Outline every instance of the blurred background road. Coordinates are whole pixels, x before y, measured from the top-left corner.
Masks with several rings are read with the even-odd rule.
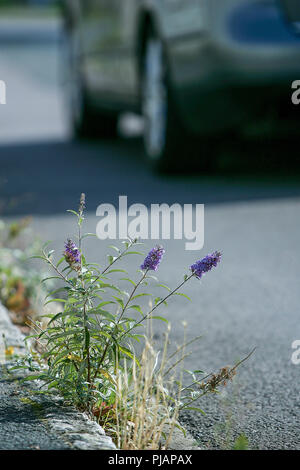
[[[0,79],[7,83],[7,105],[0,107],[0,209],[2,218],[9,219],[31,214],[35,231],[41,238],[52,241],[59,254],[63,249],[64,240],[73,233],[73,219],[65,211],[76,207],[81,191],[87,194],[87,231],[95,232],[97,220],[95,212],[98,205],[105,202],[117,205],[119,195],[128,195],[128,203],[202,203],[206,204],[205,221],[205,245],[201,253],[185,252],[183,241],[165,241],[166,255],[160,271],[160,279],[172,287],[180,281],[186,269],[193,261],[216,249],[222,250],[224,254],[221,266],[200,282],[193,281],[185,290],[194,302],[171,303],[166,315],[172,323],[172,342],[181,342],[183,333],[182,320],[187,320],[189,338],[202,333],[204,337],[195,348],[193,356],[187,360],[186,368],[193,369],[215,370],[244,356],[256,345],[258,351],[241,369],[235,384],[217,398],[205,399],[201,405],[207,413],[206,418],[186,414],[183,419],[202,446],[221,448],[234,437],[244,431],[253,449],[300,449],[299,381],[300,367],[291,363],[292,342],[300,338],[299,315],[299,282],[300,194],[298,157],[299,151],[290,140],[262,139],[243,141],[220,142],[216,167],[211,173],[168,176],[153,174],[144,163],[138,119],[128,119],[123,122],[124,133],[117,140],[101,142],[70,142],[64,113],[62,84],[59,70],[60,54],[60,23],[54,16],[31,19],[1,15],[0,23]],[[103,263],[106,243],[94,239],[87,249],[89,260]],[[133,269],[139,260],[133,259],[130,264]]]

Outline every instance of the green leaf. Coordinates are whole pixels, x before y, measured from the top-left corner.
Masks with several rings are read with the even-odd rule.
[[[98,298],[101,300],[104,298],[98,294],[97,294],[93,292],[92,296],[93,294],[93,298],[97,297]],[[100,291],[103,292],[105,291]]]
[[[96,237],[96,234],[92,233],[88,233],[84,234],[81,238],[82,239],[89,237]]]
[[[156,276],[152,275],[149,275],[148,273],[147,278],[148,278],[153,280],[157,282],[158,282],[158,278]]]
[[[38,336],[38,334],[31,334],[33,335],[26,336],[24,339],[25,342],[32,338],[37,338]]]
[[[72,272],[72,267],[71,269],[69,265],[68,265],[62,269],[62,273],[66,271],[69,271],[69,273]]]
[[[105,306],[106,305],[111,304],[115,304],[115,302],[113,301],[104,301],[100,303],[96,308]]]
[[[111,265],[116,259],[117,258],[111,255],[109,255],[107,256],[109,264]]]
[[[119,350],[124,354],[129,357],[136,362],[139,367],[140,367],[140,364],[138,360],[135,355],[133,355],[131,351],[125,347],[119,345]]]
[[[52,276],[44,278],[41,282],[44,282],[48,280],[57,279],[61,280],[63,279],[59,276]]]
[[[61,263],[65,260],[65,257],[64,256],[61,258],[60,259],[56,265],[56,268],[58,268]]]
[[[117,273],[118,272],[127,274],[127,271],[124,269],[112,269],[108,271],[107,274],[113,273]]]
[[[37,375],[31,375],[24,377],[21,381],[25,382],[26,381],[32,381],[36,380],[40,378],[40,374],[35,374]]]
[[[194,380],[196,380],[196,376],[195,376],[193,371],[185,369],[184,368],[184,372],[188,373],[189,374],[193,377]]]
[[[141,341],[139,340],[143,338],[144,340],[145,336],[143,335],[135,334],[131,334],[126,336],[129,337],[139,342]]]
[[[79,217],[79,215],[76,211],[72,210],[67,210],[67,212],[71,213],[78,217]]]
[[[124,309],[124,303],[122,299],[118,297],[114,296],[112,297],[115,298],[117,302],[118,302],[122,309]]]
[[[49,339],[48,337],[48,342],[52,342],[57,339],[64,338],[66,338],[74,335],[78,335],[80,331],[77,330],[79,329],[74,329],[66,332],[57,334],[52,336]]]
[[[134,287],[136,287],[136,283],[132,280],[128,278],[122,278],[119,280],[127,281],[131,283]]]
[[[175,293],[174,295],[182,296],[186,298],[187,300],[191,301],[190,296],[189,298],[186,294],[182,293]]]
[[[48,324],[48,328],[52,322],[53,323],[56,320],[60,318],[69,314],[70,313],[61,312],[57,314],[52,317]]]
[[[119,288],[111,284],[106,283],[102,283],[101,281],[100,286],[102,289],[105,288],[109,288],[114,290],[118,292],[119,293],[123,293]]]
[[[59,381],[54,381],[48,385],[48,390],[52,390],[51,389],[56,387],[59,383]]]
[[[151,294],[147,293],[141,293],[139,294],[138,294],[132,297],[131,301],[140,297],[147,296],[151,296]]]
[[[150,319],[155,319],[160,320],[164,322],[169,323],[168,320],[163,317],[159,316],[151,316],[147,318]]]
[[[133,305],[127,308],[129,309],[133,309],[137,311],[143,316],[143,312],[140,306],[138,305]]]
[[[169,291],[170,293],[171,291],[171,289],[167,286],[163,284],[158,284],[158,287],[161,287]]]
[[[68,298],[67,301],[68,304],[73,304],[78,303],[78,306],[82,305],[82,303],[79,303],[79,300],[73,297],[72,298]]]
[[[110,248],[116,251],[120,254],[120,249],[117,247],[113,245],[109,245],[108,248]]]
[[[100,315],[109,320],[113,322],[115,322],[115,316],[111,313],[107,311],[100,309],[99,309],[92,312],[93,315]]]
[[[97,331],[93,336],[94,338],[98,337],[103,336],[111,340],[112,340],[112,336],[110,334],[103,330],[102,331],[98,330]]]
[[[44,304],[45,305],[46,305],[52,302],[57,302],[66,303],[66,300],[65,299],[55,298],[56,299],[51,299]]]
[[[167,301],[160,297],[157,297],[155,300],[155,305],[156,305],[160,303],[164,304],[165,306],[169,305],[167,303]]]
[[[68,287],[64,286],[49,292],[46,297],[46,299],[49,297],[54,295],[59,292],[65,291],[69,291],[70,289],[70,287]]]

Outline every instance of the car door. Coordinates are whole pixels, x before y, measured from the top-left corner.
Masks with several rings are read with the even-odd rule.
[[[137,0],[82,0],[82,33],[85,62],[85,73],[89,88],[94,91],[103,104],[107,104],[118,107],[125,106],[125,101],[133,100],[136,92],[134,68],[134,61],[132,44],[134,27],[133,26]]]

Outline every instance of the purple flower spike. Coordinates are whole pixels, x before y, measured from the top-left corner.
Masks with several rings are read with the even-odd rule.
[[[202,274],[206,273],[212,269],[212,268],[217,266],[221,259],[222,254],[220,252],[216,251],[215,252],[207,256],[193,264],[190,268],[197,278],[199,279],[204,275]]]
[[[161,246],[156,246],[149,252],[142,265],[141,264],[141,269],[144,270],[150,270],[157,271],[158,268],[163,256],[165,252],[164,248]]]
[[[64,255],[67,262],[71,265],[78,263],[80,263],[81,259],[81,255],[79,250],[75,244],[72,240],[68,239],[67,243],[65,244],[65,248]]]

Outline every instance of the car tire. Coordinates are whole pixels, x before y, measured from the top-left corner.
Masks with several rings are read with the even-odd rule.
[[[116,138],[118,131],[118,115],[102,112],[94,107],[86,86],[80,58],[80,43],[78,39],[71,29],[65,29],[63,36],[63,52],[64,91],[67,113],[67,117],[71,135],[75,138],[83,139],[98,138]]]
[[[208,169],[210,162],[208,149],[212,147],[187,131],[180,118],[174,97],[166,56],[162,42],[157,35],[151,33],[146,37],[142,64],[141,97],[142,112],[144,119],[144,146],[146,159],[152,168],[157,171],[169,173],[188,172],[196,166],[202,169]]]

